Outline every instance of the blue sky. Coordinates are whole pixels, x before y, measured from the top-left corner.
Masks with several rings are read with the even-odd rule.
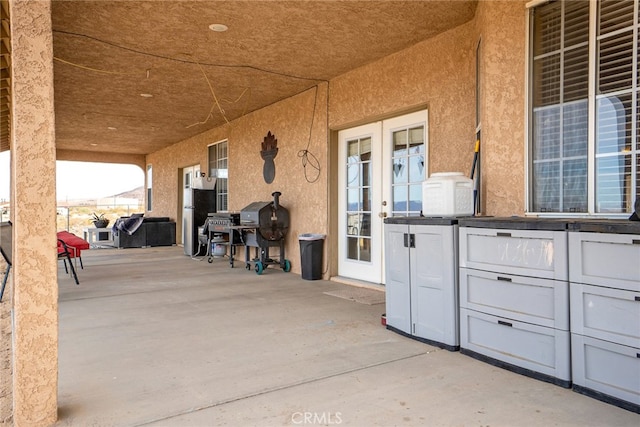
[[[142,169],[133,165],[58,161],[56,177],[57,199],[61,201],[83,198],[95,199],[125,192],[144,185],[144,175]],[[9,198],[9,151],[0,153],[0,200]]]

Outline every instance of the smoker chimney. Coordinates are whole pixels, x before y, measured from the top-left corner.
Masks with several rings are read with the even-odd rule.
[[[274,210],[278,210],[280,205],[279,204],[279,198],[281,194],[281,192],[273,192],[272,195],[274,199]]]

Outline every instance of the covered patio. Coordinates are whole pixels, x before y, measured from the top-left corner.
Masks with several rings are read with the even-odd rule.
[[[231,269],[226,259],[217,259],[211,264],[185,256],[180,246],[158,248],[86,251],[78,287],[59,265],[59,420],[56,426],[101,425],[135,426],[290,425],[448,425],[512,425],[638,426],[638,415],[562,388],[500,369],[460,354],[433,347],[386,330],[379,321],[385,310],[383,292],[329,281],[305,281],[298,275],[269,268],[260,276],[241,267]],[[343,299],[326,293],[342,294]]]

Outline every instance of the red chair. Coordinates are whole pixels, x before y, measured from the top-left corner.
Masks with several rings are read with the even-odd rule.
[[[57,249],[58,253],[58,260],[63,260],[64,265],[66,274],[68,272],[67,265],[66,261],[69,261],[69,267],[77,285],[79,285],[79,282],[76,271],[73,265],[71,258],[71,251],[68,245],[62,239],[58,239],[58,245]]]
[[[70,250],[70,258],[76,258],[79,260],[81,268],[83,269],[83,265],[81,255],[81,251],[89,249],[90,247],[89,243],[85,240],[73,234],[66,231],[61,231],[57,233],[57,239],[64,241]]]

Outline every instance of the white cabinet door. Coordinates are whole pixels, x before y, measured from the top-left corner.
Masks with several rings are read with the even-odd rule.
[[[414,336],[456,347],[459,343],[458,324],[458,306],[457,226],[437,226],[417,225],[410,227],[409,231],[415,242],[415,247],[410,250],[411,280],[411,309]]]
[[[410,277],[409,258],[410,248],[406,245],[405,240],[408,233],[408,226],[397,224],[385,224],[385,251],[387,255],[385,259],[386,277],[386,319],[387,325],[411,335],[411,312]]]

